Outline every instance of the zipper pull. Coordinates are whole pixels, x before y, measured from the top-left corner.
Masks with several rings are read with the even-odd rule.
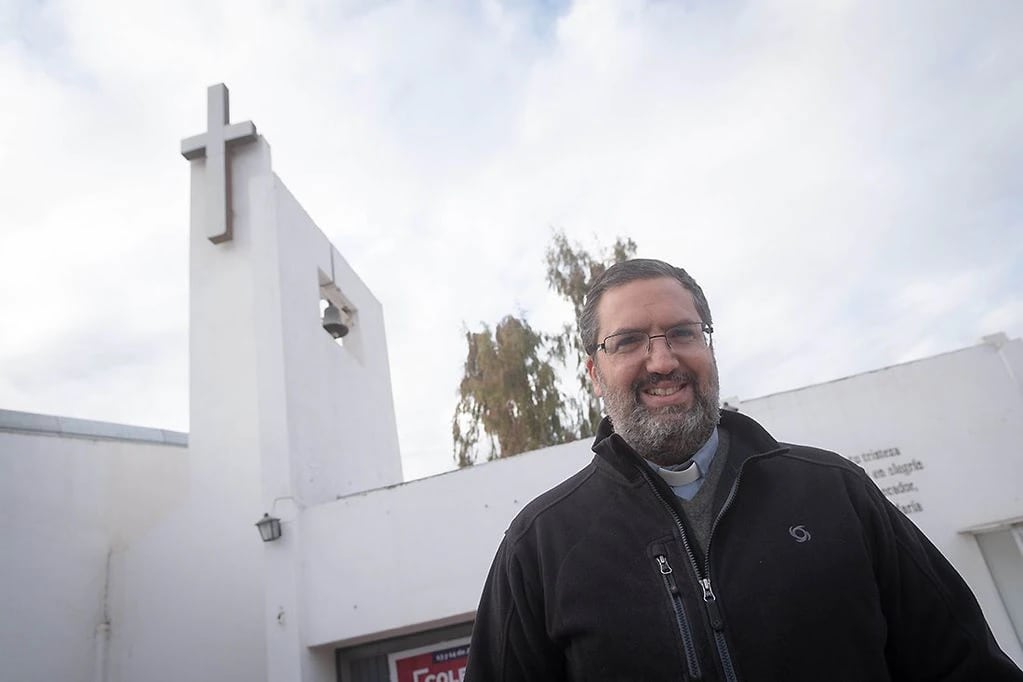
[[[665,555],[658,555],[656,558],[660,573],[665,577],[671,594],[676,595],[678,594],[678,589],[672,574],[673,570]]]
[[[719,632],[723,630],[723,620],[717,603],[717,599],[713,591],[709,578],[704,578],[699,581],[703,589],[703,596],[710,620],[710,622],[714,630]]]

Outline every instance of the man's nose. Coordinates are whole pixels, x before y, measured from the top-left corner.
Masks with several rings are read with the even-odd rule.
[[[650,339],[650,348],[647,355],[646,366],[649,372],[660,374],[667,374],[679,367],[680,363],[677,355],[673,352],[669,346],[666,338],[662,336],[657,336]]]

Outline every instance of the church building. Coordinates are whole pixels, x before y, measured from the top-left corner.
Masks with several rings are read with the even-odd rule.
[[[5,679],[81,682],[191,681],[342,682],[455,682],[461,679],[474,613],[493,554],[509,521],[529,500],[585,466],[592,457],[589,441],[574,442],[418,480],[403,481],[381,305],[274,172],[270,147],[251,122],[230,123],[226,87],[208,88],[208,130],[181,143],[191,176],[190,249],[190,433],[0,410],[0,529],[5,545],[0,571],[5,617],[0,625],[0,651]],[[1023,655],[1023,342],[997,333],[966,349],[731,405],[756,419],[778,438],[837,450],[866,470],[882,491],[927,534],[971,585],[1002,648],[1020,665]]]

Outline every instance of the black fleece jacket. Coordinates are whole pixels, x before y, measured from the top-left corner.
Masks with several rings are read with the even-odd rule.
[[[484,589],[472,637],[466,680],[478,682],[721,680],[837,681],[900,680],[1023,681],[1023,674],[997,646],[968,586],[935,547],[884,497],[862,469],[832,452],[778,443],[757,422],[734,412],[723,412],[720,426],[730,433],[728,460],[715,498],[716,519],[708,545],[709,560],[689,538],[685,519],[676,497],[604,420],[593,447],[596,456],[586,468],[526,506],[507,530]]]

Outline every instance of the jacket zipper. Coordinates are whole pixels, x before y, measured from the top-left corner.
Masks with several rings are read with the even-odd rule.
[[[715,645],[725,673],[726,682],[738,682],[723,633],[723,621],[710,582],[709,576],[700,569],[680,518],[672,505],[664,498],[654,485],[645,467],[641,465],[640,470],[658,499],[671,515],[680,534],[683,546],[695,574],[703,590],[704,602],[712,626]],[[717,524],[716,518],[711,532],[713,536],[713,529]],[[708,538],[708,551],[711,544]],[[707,564],[709,569],[709,551]],[[734,483],[732,493],[735,488]]]
[[[738,680],[723,631],[724,624],[717,603],[716,596],[713,591],[709,577],[699,581],[703,589],[703,598],[709,614],[714,636],[715,644],[719,654],[725,674],[725,679],[733,682]]]
[[[675,509],[662,495],[651,480],[648,468],[641,461],[639,469],[657,498],[667,510],[673,519],[680,534],[683,546],[695,574],[703,590],[703,599],[712,628],[715,643],[727,682],[739,682],[724,635],[724,624],[710,578],[710,550],[715,531],[720,520],[732,504],[740,481],[747,462],[784,450],[780,448],[749,457],[741,464],[728,496],[712,525],[708,538],[704,569],[702,572],[690,544],[684,526]]]
[[[678,588],[673,576],[673,571],[665,555],[659,555],[655,557],[658,569],[663,579],[671,600],[682,640],[689,676],[693,680],[700,680],[702,676],[696,652],[691,629]]]

